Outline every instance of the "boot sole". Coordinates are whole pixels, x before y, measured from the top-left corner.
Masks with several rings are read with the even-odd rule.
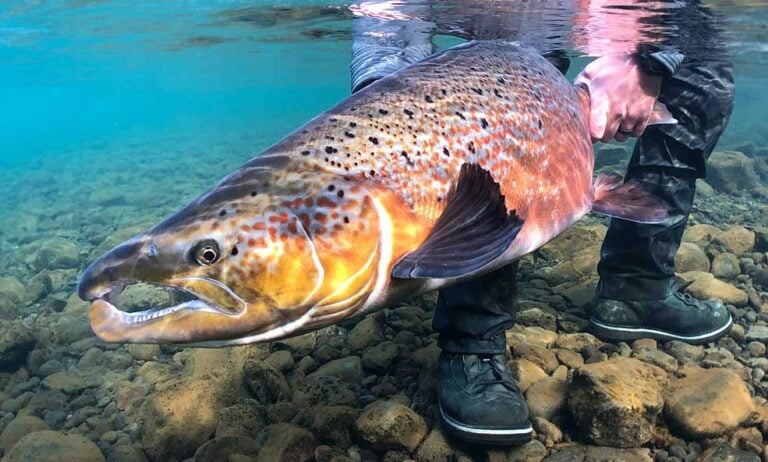
[[[730,316],[728,321],[724,326],[708,332],[694,336],[686,336],[675,334],[661,330],[644,328],[639,328],[611,325],[599,321],[593,318],[590,321],[589,330],[600,339],[615,342],[633,340],[644,338],[648,338],[665,341],[676,340],[682,341],[690,344],[697,345],[708,343],[716,340],[727,334],[733,326],[733,320]]]
[[[441,406],[439,406],[441,423],[448,432],[456,438],[468,443],[486,445],[510,446],[515,445],[521,445],[529,442],[532,438],[532,426],[529,424],[524,427],[513,429],[487,429],[469,426],[461,423],[453,419],[446,415]]]

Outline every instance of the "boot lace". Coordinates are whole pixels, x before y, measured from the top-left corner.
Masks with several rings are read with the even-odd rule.
[[[517,391],[517,385],[510,373],[504,365],[494,360],[492,356],[477,356],[474,363],[465,368],[467,377],[467,386],[466,391],[473,394],[481,392],[489,386],[498,384],[512,391]]]

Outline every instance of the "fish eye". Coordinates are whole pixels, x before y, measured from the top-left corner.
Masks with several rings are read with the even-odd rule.
[[[192,260],[198,264],[204,266],[209,266],[216,262],[220,256],[220,251],[217,242],[213,240],[204,240],[199,242],[192,248],[191,253]]]

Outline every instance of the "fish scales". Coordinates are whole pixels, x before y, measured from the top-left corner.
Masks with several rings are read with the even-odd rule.
[[[486,168],[500,185],[509,210],[516,210],[528,223],[514,244],[525,253],[548,241],[589,209],[592,197],[593,154],[582,99],[574,87],[543,57],[514,43],[492,42],[473,42],[410,67],[378,83],[369,91],[346,100],[267,152],[298,152],[318,168],[379,182],[398,194],[420,217],[433,222],[440,214],[463,163],[476,163]]]
[[[207,346],[222,346],[272,340],[313,330],[345,318],[384,307],[404,297],[445,286],[496,269],[540,247],[594,207],[620,212],[607,191],[620,191],[615,178],[592,188],[593,154],[587,125],[588,93],[572,86],[554,66],[531,49],[507,42],[471,42],[446,51],[378,81],[305,124],[237,170],[179,212],[99,258],[85,271],[78,288],[81,297],[91,302],[91,328],[103,340],[117,342],[183,343]],[[126,314],[111,302],[126,283],[142,281],[186,291],[197,299],[172,307]],[[633,198],[635,210],[656,210],[653,202],[641,195]]]

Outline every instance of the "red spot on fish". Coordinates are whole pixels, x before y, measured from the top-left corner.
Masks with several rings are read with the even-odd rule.
[[[307,198],[305,202],[307,207],[310,208],[314,207],[314,203],[315,203],[313,198]]]
[[[270,237],[273,241],[275,241],[277,236],[277,230],[275,227],[271,227],[269,228],[268,229],[268,233]]]
[[[261,222],[256,222],[258,223],[254,223],[251,227],[253,230],[262,231],[265,229],[266,229],[266,227],[265,223]]]
[[[327,219],[327,215],[326,215],[323,213],[316,213],[314,217],[315,220],[321,223],[326,223]]]
[[[290,233],[295,235],[299,233],[298,232],[297,226],[295,222],[291,222],[293,223],[288,224],[287,228]]]
[[[240,228],[242,231],[247,232],[250,230],[249,226],[245,225],[242,225]]]
[[[293,208],[298,208],[302,206],[304,202],[305,201],[301,198],[297,198],[295,199],[294,199],[292,204]]]
[[[336,219],[338,219],[340,215],[339,214],[338,212],[332,212],[331,214],[331,218],[335,220]]]
[[[322,207],[329,208],[333,208],[337,206],[337,204],[333,201],[325,197],[321,197],[318,201],[318,205]]]

